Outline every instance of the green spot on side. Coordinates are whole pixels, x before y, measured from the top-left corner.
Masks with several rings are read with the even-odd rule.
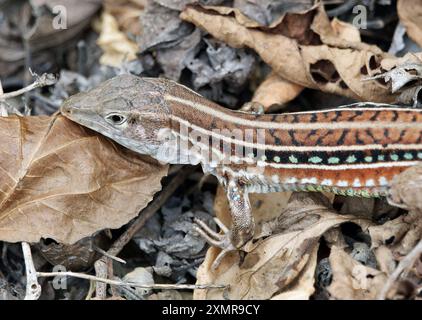
[[[281,160],[279,156],[275,156],[274,159],[275,162],[279,163]]]
[[[317,191],[314,186],[310,185],[308,186],[307,186],[306,190],[307,188],[307,192],[308,191],[314,192]]]
[[[289,161],[292,163],[298,163],[298,160],[294,155],[290,155],[289,157]]]
[[[384,155],[378,155],[377,159],[378,157],[378,161],[384,161],[385,159]]]
[[[314,163],[318,163],[322,162],[322,159],[321,158],[317,156],[312,156],[314,157],[310,157],[308,160],[308,162]]]
[[[355,196],[355,191],[352,189],[347,189],[346,192],[347,195],[350,196]]]
[[[417,157],[420,159],[422,159],[422,152],[418,152]]]
[[[413,159],[413,154],[411,153],[406,153],[405,152],[404,157],[406,160],[410,160]]]
[[[345,191],[346,190],[341,189],[337,189],[337,193],[338,195],[342,195],[346,196],[347,195]]]
[[[399,157],[397,154],[391,154],[390,157],[391,160],[396,161],[400,158]]]
[[[325,191],[324,190],[323,186],[318,185],[318,186],[315,187],[316,191],[321,192]]]
[[[360,192],[360,196],[367,198],[370,198],[370,194],[369,194],[368,190],[361,190]]]
[[[373,161],[373,157],[371,156],[367,156],[363,159],[367,162],[372,162]]]
[[[328,158],[328,163],[331,164],[335,164],[339,163],[340,159],[337,157],[332,157]]]
[[[352,163],[356,162],[357,159],[356,158],[354,155],[351,155],[347,157],[346,162],[348,163]]]

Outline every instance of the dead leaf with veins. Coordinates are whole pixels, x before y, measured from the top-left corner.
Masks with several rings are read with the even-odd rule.
[[[253,211],[258,220],[254,243],[249,242],[243,249],[246,253],[242,259],[238,253],[228,254],[217,269],[211,272],[211,265],[218,249],[211,248],[208,252],[205,260],[198,271],[197,278],[197,283],[214,283],[230,285],[230,289],[224,291],[215,289],[209,290],[195,290],[195,299],[220,299],[224,297],[231,299],[280,299],[285,298],[308,299],[314,291],[314,275],[317,262],[316,258],[321,236],[327,231],[346,222],[353,222],[361,226],[365,231],[371,223],[367,220],[348,215],[340,215],[330,208],[330,201],[321,194],[293,193],[288,203],[280,201],[280,210],[271,210],[274,220],[269,220],[269,215],[262,214],[260,209]],[[273,193],[259,196],[276,202],[283,193]],[[257,195],[252,195],[251,199],[252,207],[256,205]],[[263,201],[264,207],[269,201]],[[263,215],[267,218],[262,220]]]
[[[116,144],[103,136],[76,124],[59,115],[51,117],[21,117],[13,116],[0,118],[0,133],[2,137],[2,149],[0,155],[0,240],[11,242],[23,241],[35,242],[42,238],[51,238],[59,242],[70,244],[99,230],[120,227],[136,216],[148,203],[156,192],[161,189],[160,179],[167,174],[167,166],[162,166],[146,157],[140,156]]]
[[[242,14],[239,10],[227,7],[189,5],[181,14],[181,18],[208,32],[217,39],[237,48],[247,47],[255,50],[266,63],[272,67],[273,71],[284,79],[308,88],[316,89],[365,101],[382,102],[392,102],[396,101],[396,95],[390,92],[388,86],[376,81],[366,82],[362,81],[363,77],[371,76],[379,73],[382,60],[391,56],[375,46],[361,42],[358,30],[352,25],[336,20],[330,21],[325,12],[322,5],[317,5],[310,9],[299,13],[287,13],[275,21],[269,26],[263,26]]]
[[[336,299],[358,300],[375,299],[383,286],[387,278],[386,274],[378,270],[366,266],[355,260],[347,253],[343,250],[334,246],[332,246],[329,260],[332,270],[332,281],[328,288],[331,298]]]

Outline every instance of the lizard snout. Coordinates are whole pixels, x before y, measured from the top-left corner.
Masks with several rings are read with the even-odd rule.
[[[71,115],[72,113],[72,109],[65,105],[62,105],[60,109],[61,113],[65,115]]]

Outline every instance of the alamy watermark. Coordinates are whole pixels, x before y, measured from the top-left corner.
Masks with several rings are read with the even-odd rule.
[[[67,278],[64,274],[63,276],[55,276],[52,281],[52,287],[56,290],[66,290],[67,288]],[[65,266],[61,265],[55,265],[53,268],[52,272],[65,272],[67,271]]]
[[[352,11],[355,16],[353,19],[352,23],[353,25],[354,26],[359,29],[367,29],[367,10],[366,6],[362,5],[357,5],[355,6],[354,6]]]
[[[62,29],[66,29],[68,28],[67,23],[67,8],[63,5],[56,5],[52,8],[52,12],[55,16],[53,19],[52,24],[54,29],[58,30]]]
[[[265,149],[266,141],[266,130],[250,128],[242,129],[237,128],[229,129],[197,130],[191,128],[191,124],[185,125],[181,123],[177,133],[174,130],[164,129],[160,131],[157,137],[161,143],[155,156],[163,161],[180,163],[193,164],[201,163],[213,167],[229,164],[253,164],[258,167],[263,167],[262,163],[266,161]]]
[[[67,21],[68,13],[66,6],[62,5],[56,5],[52,8],[52,12],[54,16],[52,23],[54,29],[58,30],[63,29],[67,29],[68,27]],[[367,29],[367,22],[368,10],[365,5],[360,4],[353,7],[352,12],[355,16],[353,18],[352,23],[356,28],[361,29]]]

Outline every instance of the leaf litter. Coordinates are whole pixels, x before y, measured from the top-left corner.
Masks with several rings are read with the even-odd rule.
[[[172,166],[166,179],[168,168],[117,145],[106,138],[54,114],[64,99],[76,93],[85,91],[116,75],[128,72],[143,76],[160,76],[179,81],[210,99],[232,109],[272,112],[311,110],[321,106],[335,106],[355,101],[404,104],[420,108],[421,68],[420,54],[421,36],[420,5],[408,0],[397,0],[397,5],[378,3],[368,9],[371,14],[367,30],[352,25],[354,13],[334,4],[323,5],[312,1],[236,1],[146,0],[92,1],[82,4],[72,1],[65,3],[70,14],[67,31],[50,29],[54,1],[4,1],[0,6],[4,19],[0,21],[0,77],[3,91],[10,92],[29,84],[29,67],[39,73],[56,72],[60,78],[54,86],[29,91],[24,96],[0,101],[2,114],[18,112],[32,116],[0,118],[3,148],[0,158],[1,203],[0,212],[0,235],[3,257],[0,263],[0,299],[22,299],[25,295],[21,249],[14,242],[32,242],[33,259],[38,270],[50,270],[56,265],[89,274],[95,264],[97,276],[150,285],[165,283],[206,285],[193,292],[143,289],[111,285],[109,292],[89,287],[85,280],[71,277],[69,290],[57,293],[45,278],[38,278],[45,285],[41,297],[51,299],[151,299],[419,299],[422,291],[421,237],[420,166],[413,167],[396,178],[387,200],[348,198],[329,194],[297,193],[251,194],[251,203],[257,223],[254,239],[239,251],[226,256],[217,270],[211,271],[211,263],[218,253],[217,248],[209,248],[192,228],[194,218],[199,218],[216,229],[212,219],[214,213],[227,227],[231,224],[227,200],[214,179],[198,177],[199,171],[189,174],[169,196],[165,193],[180,169]],[[105,258],[111,266],[104,274],[96,265]],[[390,19],[386,11],[398,13],[399,21]],[[143,213],[150,217],[143,222]]]

